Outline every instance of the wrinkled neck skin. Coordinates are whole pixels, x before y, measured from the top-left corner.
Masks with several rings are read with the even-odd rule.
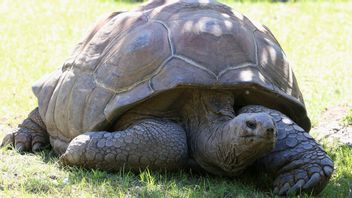
[[[188,143],[191,157],[195,159],[200,166],[210,172],[221,175],[225,173],[217,167],[222,165],[219,159],[219,152],[222,146],[221,144],[224,137],[223,130],[227,123],[235,117],[235,113],[233,109],[234,101],[234,96],[229,92],[198,90],[194,90],[183,108],[183,113],[182,117],[186,127]]]
[[[227,125],[235,116],[235,113],[233,108],[234,102],[234,97],[230,92],[220,91],[194,90],[189,98],[183,108],[182,115],[183,120],[187,132],[189,149],[191,157],[195,159],[200,166],[211,173],[219,175],[230,175],[227,171],[224,172],[224,167],[226,167],[226,161],[233,161],[227,164],[235,164],[234,160],[237,160],[236,155],[240,153],[233,152],[234,150],[226,144],[224,146],[224,142],[230,142],[226,139],[232,138],[236,139],[236,134],[232,137],[225,133]],[[232,167],[228,167],[233,174],[236,175],[241,171]]]

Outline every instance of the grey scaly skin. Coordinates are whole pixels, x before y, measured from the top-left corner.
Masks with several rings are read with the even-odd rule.
[[[211,173],[218,175],[231,176],[235,176],[241,173],[244,169],[255,161],[259,157],[271,151],[274,147],[276,131],[275,126],[271,117],[264,113],[244,113],[236,116],[235,112],[233,108],[235,101],[234,97],[231,93],[223,91],[218,91],[208,92],[195,90],[182,108],[182,117],[183,123],[187,132],[187,138],[191,158],[195,160],[202,168]]]
[[[59,159],[63,164],[108,170],[118,170],[123,167],[132,170],[137,170],[142,168],[173,170],[186,167],[194,162],[207,171],[214,174],[232,176],[240,174],[244,169],[258,158],[269,152],[273,149],[275,138],[275,126],[272,119],[265,113],[244,113],[236,116],[233,109],[234,97],[230,92],[212,91],[199,91],[195,90],[181,104],[180,121],[174,121],[155,116],[136,118],[130,123],[122,123],[126,128],[117,129],[113,132],[109,131],[86,132],[76,137],[70,142],[66,151]],[[17,148],[19,141],[15,138],[19,136],[14,134],[14,140],[6,142],[14,144]],[[21,148],[24,152],[31,150],[30,146]],[[123,117],[120,120],[130,120]],[[48,142],[41,142],[43,146]],[[125,116],[129,116],[129,112]]]
[[[183,129],[178,125],[170,121],[159,119],[145,119],[137,122],[125,130],[113,132],[88,132],[78,136],[72,140],[64,154],[60,157],[60,161],[67,165],[74,165],[89,168],[95,168],[112,171],[120,170],[122,168],[139,171],[139,169],[148,168],[152,170],[160,170],[165,169],[170,170],[174,170],[181,167],[184,167],[188,157],[186,135]]]
[[[132,119],[131,123],[125,122],[125,129],[114,132],[101,131],[95,132],[88,132],[78,136],[71,141],[66,151],[59,159],[63,164],[108,170],[118,170],[122,168],[133,170],[138,170],[142,168],[173,170],[190,167],[198,169],[204,169],[212,174],[234,176],[239,174],[256,159],[258,159],[256,165],[271,173],[275,179],[274,184],[274,193],[281,195],[286,195],[299,192],[318,193],[325,187],[333,171],[333,162],[319,144],[306,132],[285,115],[280,112],[260,106],[246,106],[240,109],[236,117],[232,107],[234,102],[231,94],[222,93],[210,94],[198,92],[191,96],[181,110],[182,121],[163,119],[159,116],[147,118],[143,116]],[[2,145],[12,144],[20,151],[36,151],[48,144],[48,136],[36,108],[29,116],[15,131],[4,138]],[[270,133],[272,119],[267,119],[268,114],[272,117],[277,129],[276,143],[274,138],[275,132]],[[124,122],[129,119],[120,119]],[[274,150],[270,151],[275,143]],[[133,118],[137,114],[131,114]],[[128,112],[125,117],[128,118]]]
[[[326,185],[333,172],[334,166],[333,162],[320,145],[304,130],[281,112],[260,106],[256,106],[247,106],[238,111],[241,113],[257,113],[262,112],[267,113],[275,119],[277,130],[277,140],[274,150],[269,154],[258,160],[257,165],[263,169],[263,168],[274,176],[274,193],[281,195],[286,195],[300,191],[315,194],[320,192]]]
[[[14,145],[16,149],[20,152],[25,151],[29,151],[36,152],[49,145],[49,138],[45,125],[42,120],[39,114],[38,108],[35,108],[21,124],[16,128],[5,136],[1,144],[1,147],[9,144]]]
[[[133,113],[133,119],[121,118],[121,120],[133,120],[132,123],[122,123],[128,128],[114,132],[89,132],[81,135],[72,140],[67,149],[60,159],[64,164],[109,170],[118,170],[122,167],[132,170],[147,168],[154,170],[166,169],[171,170],[186,168],[195,161],[201,167],[212,174],[233,176],[239,174],[259,157],[271,151],[274,145],[274,139],[275,133],[273,121],[268,115],[261,113],[246,113],[235,117],[233,107],[233,95],[225,92],[194,91],[190,98],[186,98],[180,114],[181,118],[181,123],[152,116],[147,117],[140,115],[142,119],[135,118],[139,114]],[[253,126],[248,127],[250,121]],[[127,113],[125,117],[131,116]]]

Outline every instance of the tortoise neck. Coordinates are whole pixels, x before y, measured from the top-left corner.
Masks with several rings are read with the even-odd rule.
[[[183,107],[182,116],[184,121],[188,121],[189,122],[184,122],[191,132],[198,132],[197,128],[201,126],[207,127],[211,130],[213,124],[225,122],[229,121],[235,117],[235,113],[233,108],[234,102],[234,97],[232,93],[226,91],[202,90],[193,90]]]
[[[232,93],[224,91],[206,90],[193,90],[183,107],[182,112],[182,119],[186,129],[191,153],[198,149],[195,147],[206,147],[217,146],[213,142],[217,140],[222,134],[223,129],[226,123],[235,117],[235,113],[233,107],[234,101],[234,97]],[[212,142],[209,145],[209,140]]]
[[[192,94],[189,94],[190,98],[187,99],[182,111],[182,118],[187,135],[187,138],[190,157],[194,159],[201,167],[213,173],[222,174],[222,170],[218,168],[219,165],[216,159],[218,159],[217,154],[223,141],[222,139],[227,137],[224,133],[227,125],[235,116],[233,108],[234,101],[234,97],[230,92],[210,90],[192,90]]]

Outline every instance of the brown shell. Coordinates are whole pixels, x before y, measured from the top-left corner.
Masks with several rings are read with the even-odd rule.
[[[241,14],[232,12],[227,6],[214,2],[203,3],[199,1],[189,0],[187,1],[155,1],[143,6],[136,10],[123,13],[114,13],[100,21],[84,41],[78,45],[73,54],[65,63],[61,69],[37,82],[33,87],[34,92],[38,98],[40,113],[47,126],[49,133],[63,140],[69,140],[85,131],[100,130],[109,123],[115,121],[124,112],[140,102],[168,90],[183,87],[202,87],[212,89],[235,89],[237,96],[243,104],[260,104],[277,109],[287,114],[306,130],[310,130],[310,122],[307,116],[302,96],[291,68],[282,49],[272,34],[266,27],[255,24]]]

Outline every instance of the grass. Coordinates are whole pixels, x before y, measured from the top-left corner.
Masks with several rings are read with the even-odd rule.
[[[352,125],[352,109],[350,109],[343,119],[343,123],[346,125]]]
[[[0,140],[5,132],[25,118],[28,112],[36,106],[36,101],[31,91],[31,84],[41,76],[60,66],[78,41],[89,29],[97,17],[105,13],[123,9],[130,9],[137,4],[114,1],[87,1],[79,0],[75,1],[13,0],[1,0],[0,5],[0,70]],[[327,107],[350,103],[352,99],[352,57],[352,2],[310,2],[300,1],[295,3],[240,3],[226,2],[235,9],[268,26],[282,45],[293,67],[305,99],[308,112],[314,126],[318,124],[321,113]],[[59,167],[58,158],[49,151],[42,152],[38,155],[28,154],[21,155],[11,150],[0,149],[0,197],[110,197],[136,196],[141,197],[272,197],[269,184],[263,176],[258,180],[256,175],[250,171],[236,180],[181,172],[175,173],[162,173],[143,171],[137,174],[122,171],[114,174],[98,171]],[[336,169],[331,181],[321,195],[323,197],[350,197],[352,188],[352,149],[347,147],[325,147],[329,154],[335,161]],[[350,124],[352,115],[350,112],[346,117]]]

